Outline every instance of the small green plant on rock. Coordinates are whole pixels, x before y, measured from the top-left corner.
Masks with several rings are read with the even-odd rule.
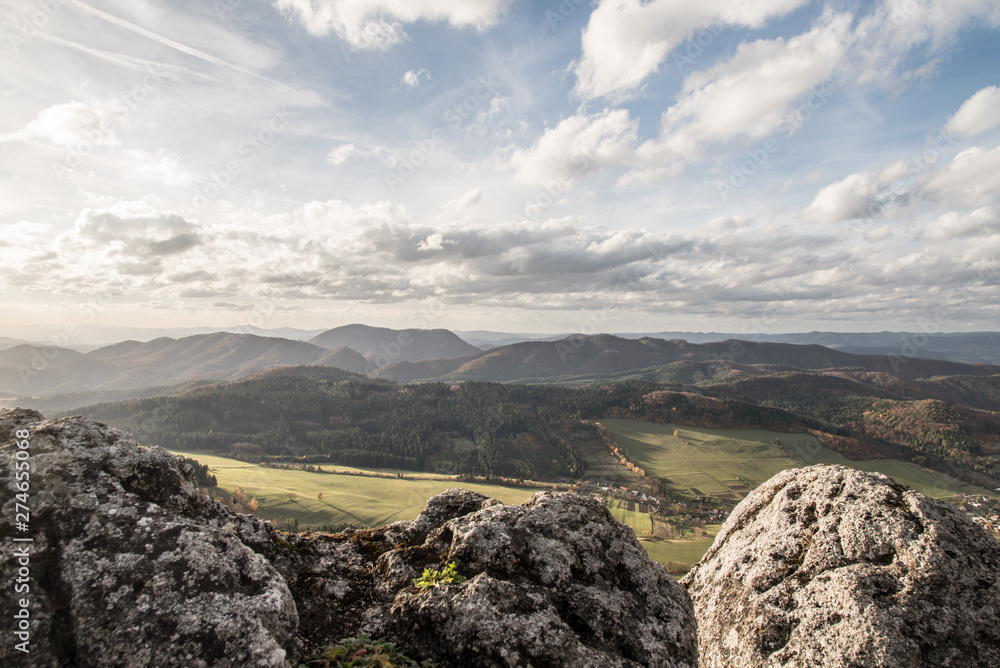
[[[441,570],[425,568],[421,577],[412,580],[412,584],[419,589],[430,589],[443,584],[457,584],[465,581],[468,579],[457,572],[458,562],[454,560]]]
[[[359,633],[355,636],[342,639],[335,645],[323,647],[317,652],[299,664],[299,668],[436,668],[437,664],[427,661],[418,663],[409,657],[393,643],[384,638],[373,640],[368,633]]]

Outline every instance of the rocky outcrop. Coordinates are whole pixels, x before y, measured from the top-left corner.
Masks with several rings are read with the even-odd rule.
[[[820,466],[783,472],[751,493],[734,511],[703,561],[679,585],[647,557],[630,529],[616,522],[599,502],[573,495],[538,493],[521,506],[510,506],[466,490],[452,490],[431,499],[417,519],[376,529],[290,536],[253,517],[236,514],[197,491],[189,464],[157,447],[140,447],[126,434],[81,417],[47,421],[33,410],[0,411],[0,528],[6,544],[0,574],[6,586],[27,584],[4,608],[4,629],[27,620],[31,661],[16,649],[18,639],[11,631],[0,648],[0,665],[59,666],[293,667],[305,651],[360,631],[391,638],[422,659],[481,667],[559,666],[758,667],[963,667],[1000,665],[1000,545],[955,508],[906,489],[883,476],[837,466]],[[453,562],[467,579],[420,591],[411,583],[426,568],[438,569]],[[20,528],[17,503],[30,506],[30,520]],[[29,492],[16,487],[24,482],[22,461],[29,461]]]
[[[816,466],[782,472],[750,494],[733,512],[702,562],[683,579],[696,607],[701,667],[709,668],[793,666],[919,668],[1000,666],[1000,545],[954,507],[908,490],[886,477],[841,466]]]
[[[266,525],[247,523],[197,491],[189,464],[159,448],[142,448],[120,431],[81,418],[47,421],[34,411],[17,410],[0,413],[0,470],[3,507],[0,529],[4,537],[31,537],[33,542],[15,544],[28,549],[28,592],[19,595],[30,603],[30,662],[5,639],[1,652],[13,665],[62,666],[71,658],[80,666],[285,666],[295,642],[298,620],[295,603],[286,582],[265,557],[244,543],[234,530],[238,522],[255,535],[253,542],[272,541]],[[28,430],[30,477],[28,532],[16,530],[14,454],[18,429]],[[3,583],[13,582],[18,565],[11,559],[12,543],[8,543],[3,569]]]
[[[522,506],[508,506],[465,490],[454,490],[430,500],[424,513],[405,532],[413,548],[384,553],[377,562],[381,580],[394,595],[390,601],[370,609],[365,626],[375,634],[394,637],[421,654],[457,665],[496,666],[696,666],[695,632],[689,599],[662,567],[651,562],[629,528],[612,520],[606,508],[595,500],[545,492],[535,494]],[[470,580],[424,592],[405,586],[426,565],[436,566],[455,560]]]
[[[461,489],[432,498],[418,519],[371,530],[289,536],[252,517],[236,514],[198,492],[190,466],[158,447],[140,447],[127,434],[82,418],[47,420],[33,410],[0,411],[0,490],[3,506],[0,528],[4,536],[30,537],[27,581],[31,666],[185,666],[293,666],[303,650],[362,630],[386,636],[411,648],[416,656],[475,666],[696,666],[695,620],[687,592],[647,557],[630,530],[615,521],[601,504],[571,495],[537,494],[522,506],[509,506]],[[15,526],[17,429],[29,431],[31,517],[27,532]],[[410,582],[426,567],[438,568],[455,560],[468,580],[420,593]],[[6,584],[15,581],[20,566],[9,550],[0,574]],[[22,666],[24,658],[7,639],[0,650],[0,658]]]

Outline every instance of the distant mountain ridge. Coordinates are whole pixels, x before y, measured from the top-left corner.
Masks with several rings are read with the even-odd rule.
[[[195,381],[234,380],[267,369],[306,365],[334,367],[399,382],[438,380],[448,382],[475,381],[580,384],[628,379],[685,384],[722,381],[783,372],[848,372],[891,375],[905,381],[942,377],[980,378],[1000,375],[1000,366],[974,365],[898,354],[858,355],[822,346],[732,340],[697,344],[678,339],[628,338],[608,334],[576,335],[553,341],[527,341],[480,350],[448,330],[399,330],[350,324],[323,332],[309,341],[222,332],[177,338],[163,337],[146,342],[125,341],[84,353],[71,349],[23,344],[0,352],[0,393],[12,397],[50,397],[57,394],[113,392],[175,386]],[[948,387],[907,388],[902,394],[945,399],[983,408],[993,407],[995,391],[989,384],[955,381]],[[900,389],[887,386],[879,390],[880,396],[891,396]],[[73,399],[68,395],[56,405],[64,408]]]
[[[974,364],[1000,364],[1000,332],[966,332],[944,333],[909,332],[841,332],[819,331],[797,333],[721,332],[651,331],[647,332],[613,332],[613,335],[630,339],[655,338],[668,340],[679,339],[696,344],[720,342],[732,339],[762,343],[816,344],[855,354],[878,354],[937,359]],[[477,330],[455,332],[462,338],[484,350],[526,341],[555,341],[572,335],[568,332],[558,335],[531,333],[508,333]]]
[[[480,353],[479,349],[463,340],[451,331],[444,329],[409,329],[399,330],[355,324],[330,329],[310,339],[308,343],[327,348],[349,348],[361,354],[370,362],[369,369],[373,371],[400,362],[451,358]]]
[[[606,374],[676,363],[763,365],[782,365],[792,369],[818,370],[836,368],[859,368],[865,371],[891,373],[906,379],[951,375],[1000,375],[1000,366],[965,364],[934,359],[880,355],[855,355],[816,345],[730,341],[696,344],[677,339],[667,340],[652,338],[631,339],[605,334],[576,336],[552,342],[538,341],[524,342],[496,348],[474,355],[446,360],[399,363],[375,372],[375,376],[405,382],[420,380],[470,380],[512,382],[554,381],[584,374]]]
[[[299,341],[220,332],[174,339],[164,337],[147,342],[126,341],[85,353],[63,348],[22,345],[0,353],[0,392],[28,396],[97,390],[135,389],[158,385],[174,385],[195,380],[233,380],[265,369],[282,366],[309,365],[329,366],[360,372],[368,362],[359,354],[346,348],[330,349]]]

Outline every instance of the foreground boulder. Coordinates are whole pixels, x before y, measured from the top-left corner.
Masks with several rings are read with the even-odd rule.
[[[700,564],[682,580],[693,597],[698,624],[700,665],[707,668],[790,666],[921,668],[1000,666],[1000,544],[953,507],[906,489],[885,476],[840,466],[816,466],[780,473],[749,495],[733,512]]]
[[[7,639],[0,648],[0,663],[39,666],[184,666],[293,666],[305,650],[365,630],[410,647],[414,656],[476,666],[653,666],[694,668],[697,662],[694,617],[688,594],[645,554],[630,529],[616,522],[599,502],[571,495],[538,493],[522,506],[509,506],[461,489],[433,497],[418,519],[371,530],[289,536],[254,518],[236,514],[197,491],[192,468],[182,460],[157,447],[140,447],[127,434],[81,417],[47,421],[34,410],[0,411],[0,492],[3,500],[2,535],[32,538],[27,569],[30,661]],[[29,431],[31,521],[26,532],[15,525],[17,430]],[[425,567],[440,568],[453,561],[468,580],[420,592],[410,583]],[[19,577],[17,559],[6,558],[0,570],[4,583]]]
[[[383,582],[395,594],[390,601],[368,611],[366,627],[375,634],[395,637],[422,655],[449,661],[452,665],[509,666],[696,666],[694,618],[685,592],[660,565],[651,562],[629,528],[613,520],[606,508],[594,499],[544,492],[533,495],[523,506],[508,506],[466,490],[452,490],[431,500],[423,514],[405,530],[412,549],[388,551],[377,560]],[[441,586],[426,592],[403,586],[425,566],[455,561],[471,579],[459,585]],[[480,509],[468,514],[458,514],[477,505]],[[453,513],[441,513],[442,506],[455,509]]]
[[[31,537],[33,542],[16,544],[29,550],[29,589],[24,595],[30,616],[30,655],[20,653],[6,637],[0,653],[14,665],[61,666],[71,659],[81,666],[287,666],[287,647],[293,647],[298,623],[295,602],[283,578],[263,556],[247,546],[233,531],[234,515],[196,490],[190,466],[161,448],[141,448],[121,431],[82,418],[48,421],[35,411],[0,411],[0,488],[4,504],[0,526],[3,536]],[[30,472],[29,531],[16,531],[14,458],[17,430],[28,430]],[[13,582],[18,564],[7,558],[3,565],[3,582]],[[269,540],[266,525],[252,527],[261,542]]]

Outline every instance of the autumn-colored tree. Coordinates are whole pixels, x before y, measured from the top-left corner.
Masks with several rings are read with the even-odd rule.
[[[321,491],[316,494],[316,499],[318,500],[322,500],[323,498],[323,492]]]
[[[256,497],[252,497],[248,503],[248,507],[252,512],[256,512],[260,507],[260,503]]]
[[[294,500],[296,496],[295,492],[290,492],[285,493],[287,494],[285,495],[288,500]]]
[[[247,498],[245,492],[238,486],[234,488],[232,496],[233,502],[232,500],[233,505],[238,504],[246,504]]]

